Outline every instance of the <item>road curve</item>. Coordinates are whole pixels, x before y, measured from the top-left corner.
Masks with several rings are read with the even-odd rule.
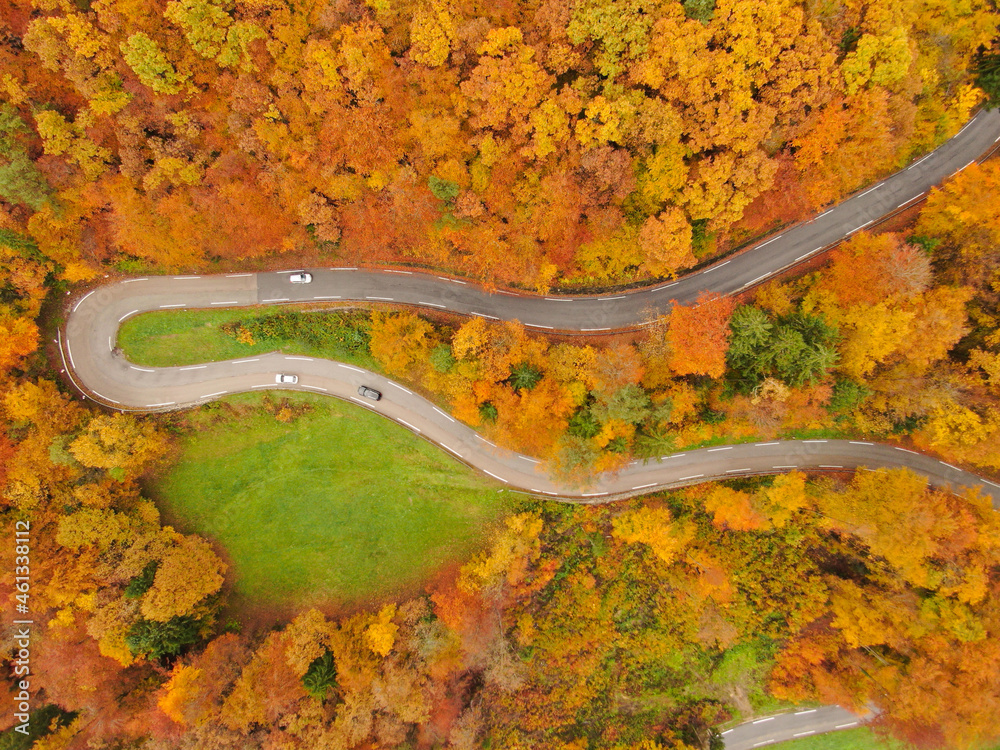
[[[904,466],[925,475],[933,486],[974,486],[991,496],[994,506],[1000,507],[1000,486],[929,456],[897,447],[857,440],[787,440],[712,447],[674,453],[651,460],[633,462],[618,473],[597,475],[587,487],[570,487],[546,475],[536,459],[499,448],[422,397],[384,377],[355,366],[324,359],[275,353],[181,367],[152,368],[131,363],[115,349],[118,326],[131,316],[150,310],[245,306],[289,301],[323,288],[321,279],[305,285],[289,283],[288,274],[232,274],[200,277],[160,277],[138,278],[99,287],[73,303],[60,343],[70,376],[96,399],[121,410],[156,411],[198,405],[231,393],[279,388],[318,393],[348,399],[396,421],[512,489],[587,502],[602,502],[652,491],[738,476],[782,473],[793,469],[826,472],[849,472],[861,466],[879,470]],[[360,385],[372,386],[385,394],[379,403],[358,397]],[[282,372],[299,375],[297,385],[275,385],[275,374]]]
[[[787,741],[830,732],[855,728],[862,725],[874,715],[869,712],[861,717],[843,708],[834,705],[799,710],[760,718],[743,723],[722,733],[726,750],[753,750]]]
[[[712,266],[670,282],[630,292],[585,296],[550,295],[546,297],[501,291],[492,292],[459,279],[400,270],[376,271],[346,268],[315,269],[313,284],[292,287],[282,274],[258,274],[256,303],[306,302],[334,299],[344,299],[391,302],[496,319],[516,319],[534,329],[581,333],[601,333],[640,326],[654,314],[667,311],[674,300],[684,305],[693,302],[704,289],[724,294],[736,293],[764,281],[922,197],[931,187],[992,151],[1000,141],[1000,110],[981,110],[959,133],[936,150],[897,173],[819,215]],[[225,302],[227,291],[249,292],[238,284],[222,284],[215,289],[224,296],[204,300],[203,304]],[[198,299],[164,298],[162,304],[199,304]],[[251,299],[237,295],[233,300],[248,305]]]

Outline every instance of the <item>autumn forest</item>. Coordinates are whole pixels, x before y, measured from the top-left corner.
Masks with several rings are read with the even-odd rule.
[[[1000,105],[1000,11],[989,0],[0,0],[0,514],[5,532],[0,583],[4,620],[0,748],[44,750],[303,749],[720,750],[722,726],[796,704],[878,709],[875,732],[919,749],[983,750],[1000,737],[1000,516],[976,490],[949,493],[904,470],[731,479],[591,507],[518,496],[470,555],[452,561],[403,594],[374,592],[365,601],[291,601],[266,612],[232,596],[240,565],[220,543],[167,521],[154,490],[197,422],[182,414],[128,414],[84,400],[66,377],[54,341],[73,298],[103,282],[141,274],[206,273],[331,265],[383,266],[448,273],[492,289],[563,293],[634,287],[673,277],[811,216],[897,170],[954,136],[979,108]],[[360,357],[502,447],[524,452],[569,485],[680,449],[775,438],[842,437],[894,442],[1000,481],[1000,160],[970,165],[889,223],[856,234],[815,261],[738,296],[709,295],[648,318],[641,330],[602,337],[544,336],[519,324],[372,303],[260,310],[214,330],[227,347],[323,351],[329,358]],[[18,589],[15,523],[31,526],[32,734],[17,734],[14,619]],[[261,418],[294,424],[311,407],[265,399]]]

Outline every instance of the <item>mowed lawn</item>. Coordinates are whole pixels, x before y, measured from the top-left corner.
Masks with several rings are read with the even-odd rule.
[[[234,569],[230,571],[237,594],[259,603],[350,602],[397,591],[423,582],[445,563],[465,560],[484,545],[497,521],[507,512],[507,493],[403,428],[351,404],[311,394],[287,395],[291,404],[310,404],[312,411],[284,424],[260,408],[264,394],[241,394],[223,400],[244,411],[211,423],[213,406],[189,417],[194,426],[181,440],[182,453],[178,461],[149,487],[170,520],[182,530],[205,535],[223,548]]]
[[[277,350],[310,356],[329,357],[379,371],[378,365],[366,351],[353,351],[339,347],[335,350],[312,347],[301,341],[269,341],[250,345],[242,343],[219,329],[225,323],[236,321],[248,321],[282,312],[303,312],[292,309],[281,310],[269,307],[260,309],[235,308],[220,310],[155,311],[138,315],[124,322],[119,330],[117,343],[127,358],[136,364],[156,367],[179,366],[243,357]]]
[[[906,746],[902,743],[891,739],[883,740],[867,727],[861,727],[853,729],[841,730],[825,734],[788,741],[769,746],[778,750],[905,750]]]

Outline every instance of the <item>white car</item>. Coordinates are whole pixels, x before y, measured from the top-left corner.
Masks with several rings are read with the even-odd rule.
[[[312,279],[312,275],[309,273],[303,271],[298,273],[291,274],[289,277],[290,283],[303,284],[311,283]]]
[[[277,374],[275,382],[278,384],[297,384],[298,380],[298,376],[291,374]]]

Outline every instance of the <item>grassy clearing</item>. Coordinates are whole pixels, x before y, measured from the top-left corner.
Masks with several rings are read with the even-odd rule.
[[[483,544],[492,525],[508,511],[507,495],[403,428],[351,404],[309,394],[291,395],[281,402],[304,413],[284,424],[268,412],[269,397],[255,392],[231,397],[184,415],[180,459],[149,486],[169,519],[183,529],[210,537],[224,549],[233,568],[236,595],[259,603],[352,602],[417,586],[445,563],[466,558]]]
[[[298,339],[284,338],[272,338],[252,344],[242,343],[220,329],[223,324],[237,321],[248,322],[274,316],[274,308],[250,309],[240,307],[223,310],[158,311],[142,314],[129,319],[119,328],[118,345],[128,359],[137,364],[152,366],[176,366],[243,357],[275,351],[308,356],[329,357],[377,371],[381,369],[367,351],[327,345],[319,347]]]
[[[820,735],[793,740],[770,746],[782,750],[903,750],[906,746],[902,743],[892,740],[884,740],[876,735],[872,730],[866,727],[861,727],[853,729],[842,730]]]

